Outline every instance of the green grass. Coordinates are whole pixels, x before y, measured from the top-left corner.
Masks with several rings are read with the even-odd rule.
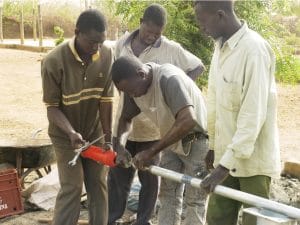
[[[276,77],[276,80],[283,83],[294,84],[299,84],[300,82],[300,56],[288,55],[286,55],[276,60],[278,61],[277,62]]]

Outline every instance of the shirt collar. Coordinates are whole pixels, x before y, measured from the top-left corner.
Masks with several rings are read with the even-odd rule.
[[[70,49],[74,56],[77,61],[82,62],[82,61],[77,52],[75,48],[75,36],[73,37],[72,38],[69,42],[68,44],[69,44]]]
[[[74,56],[77,61],[82,62],[83,62],[78,53],[76,50],[75,45],[75,37],[76,36],[72,37],[68,44],[70,49]],[[97,53],[96,53],[92,56],[92,60],[93,62],[97,60],[98,58],[99,60],[100,54],[98,50]]]
[[[137,35],[138,35],[139,29],[138,29],[134,31],[127,37],[127,39],[125,41],[125,45],[130,45],[133,38]],[[151,46],[151,47],[158,48],[160,47],[161,43],[161,41],[162,37],[158,38]]]
[[[225,45],[227,44],[230,49],[232,50],[238,43],[244,34],[248,31],[248,27],[246,22],[242,20],[241,21],[242,25],[240,29],[229,38],[224,44]],[[222,38],[221,38],[217,40],[219,41],[217,42],[220,42],[220,47],[221,45]]]

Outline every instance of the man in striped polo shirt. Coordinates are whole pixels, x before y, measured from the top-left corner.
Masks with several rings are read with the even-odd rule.
[[[47,114],[49,122],[49,128],[48,132],[53,144],[57,158],[57,163],[61,188],[57,197],[56,202],[53,221],[53,225],[73,225],[77,224],[80,211],[80,201],[83,182],[84,182],[87,192],[89,207],[89,224],[94,225],[103,225],[107,224],[107,216],[108,212],[107,199],[107,186],[106,182],[107,168],[89,159],[79,158],[76,165],[72,167],[68,163],[74,156],[74,149],[78,148],[87,141],[92,141],[104,133],[105,135],[105,143],[111,143],[111,132],[113,87],[111,83],[110,70],[113,57],[112,49],[103,43],[106,38],[106,22],[104,17],[98,10],[85,10],[79,17],[76,24],[75,37],[68,42],[62,44],[49,53],[43,61],[42,66],[43,99],[47,107]],[[100,142],[95,144],[100,146]]]

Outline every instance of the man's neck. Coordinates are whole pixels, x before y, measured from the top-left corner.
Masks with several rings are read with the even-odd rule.
[[[139,32],[133,37],[133,38],[131,42],[131,47],[133,52],[136,57],[140,57],[138,56],[150,45],[148,45],[141,40]]]
[[[81,60],[85,63],[89,63],[91,61],[92,57],[91,55],[83,53],[83,52],[78,45],[77,42],[76,37],[75,40],[75,44],[74,46],[77,53]]]
[[[232,17],[228,24],[229,24],[226,29],[226,31],[222,36],[222,44],[223,44],[229,39],[241,28],[242,24],[235,16],[233,17]]]

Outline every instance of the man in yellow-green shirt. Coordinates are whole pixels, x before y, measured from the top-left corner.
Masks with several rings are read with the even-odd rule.
[[[233,1],[196,1],[195,9],[198,22],[202,31],[213,38],[216,43],[209,74],[208,97],[208,117],[209,151],[206,157],[207,166],[212,169],[210,176],[203,180],[202,187],[209,192],[213,191],[216,185],[221,183],[222,185],[267,198],[269,194],[271,177],[278,177],[280,170],[280,158],[276,116],[276,105],[277,93],[274,75],[275,67],[275,57],[270,45],[256,32],[248,28],[246,21],[240,21],[236,16],[233,9]],[[208,225],[232,225],[236,224],[241,203],[211,193],[208,206],[207,219]],[[243,215],[243,225],[255,225],[257,219],[248,215]],[[244,203],[243,207],[250,207]]]

